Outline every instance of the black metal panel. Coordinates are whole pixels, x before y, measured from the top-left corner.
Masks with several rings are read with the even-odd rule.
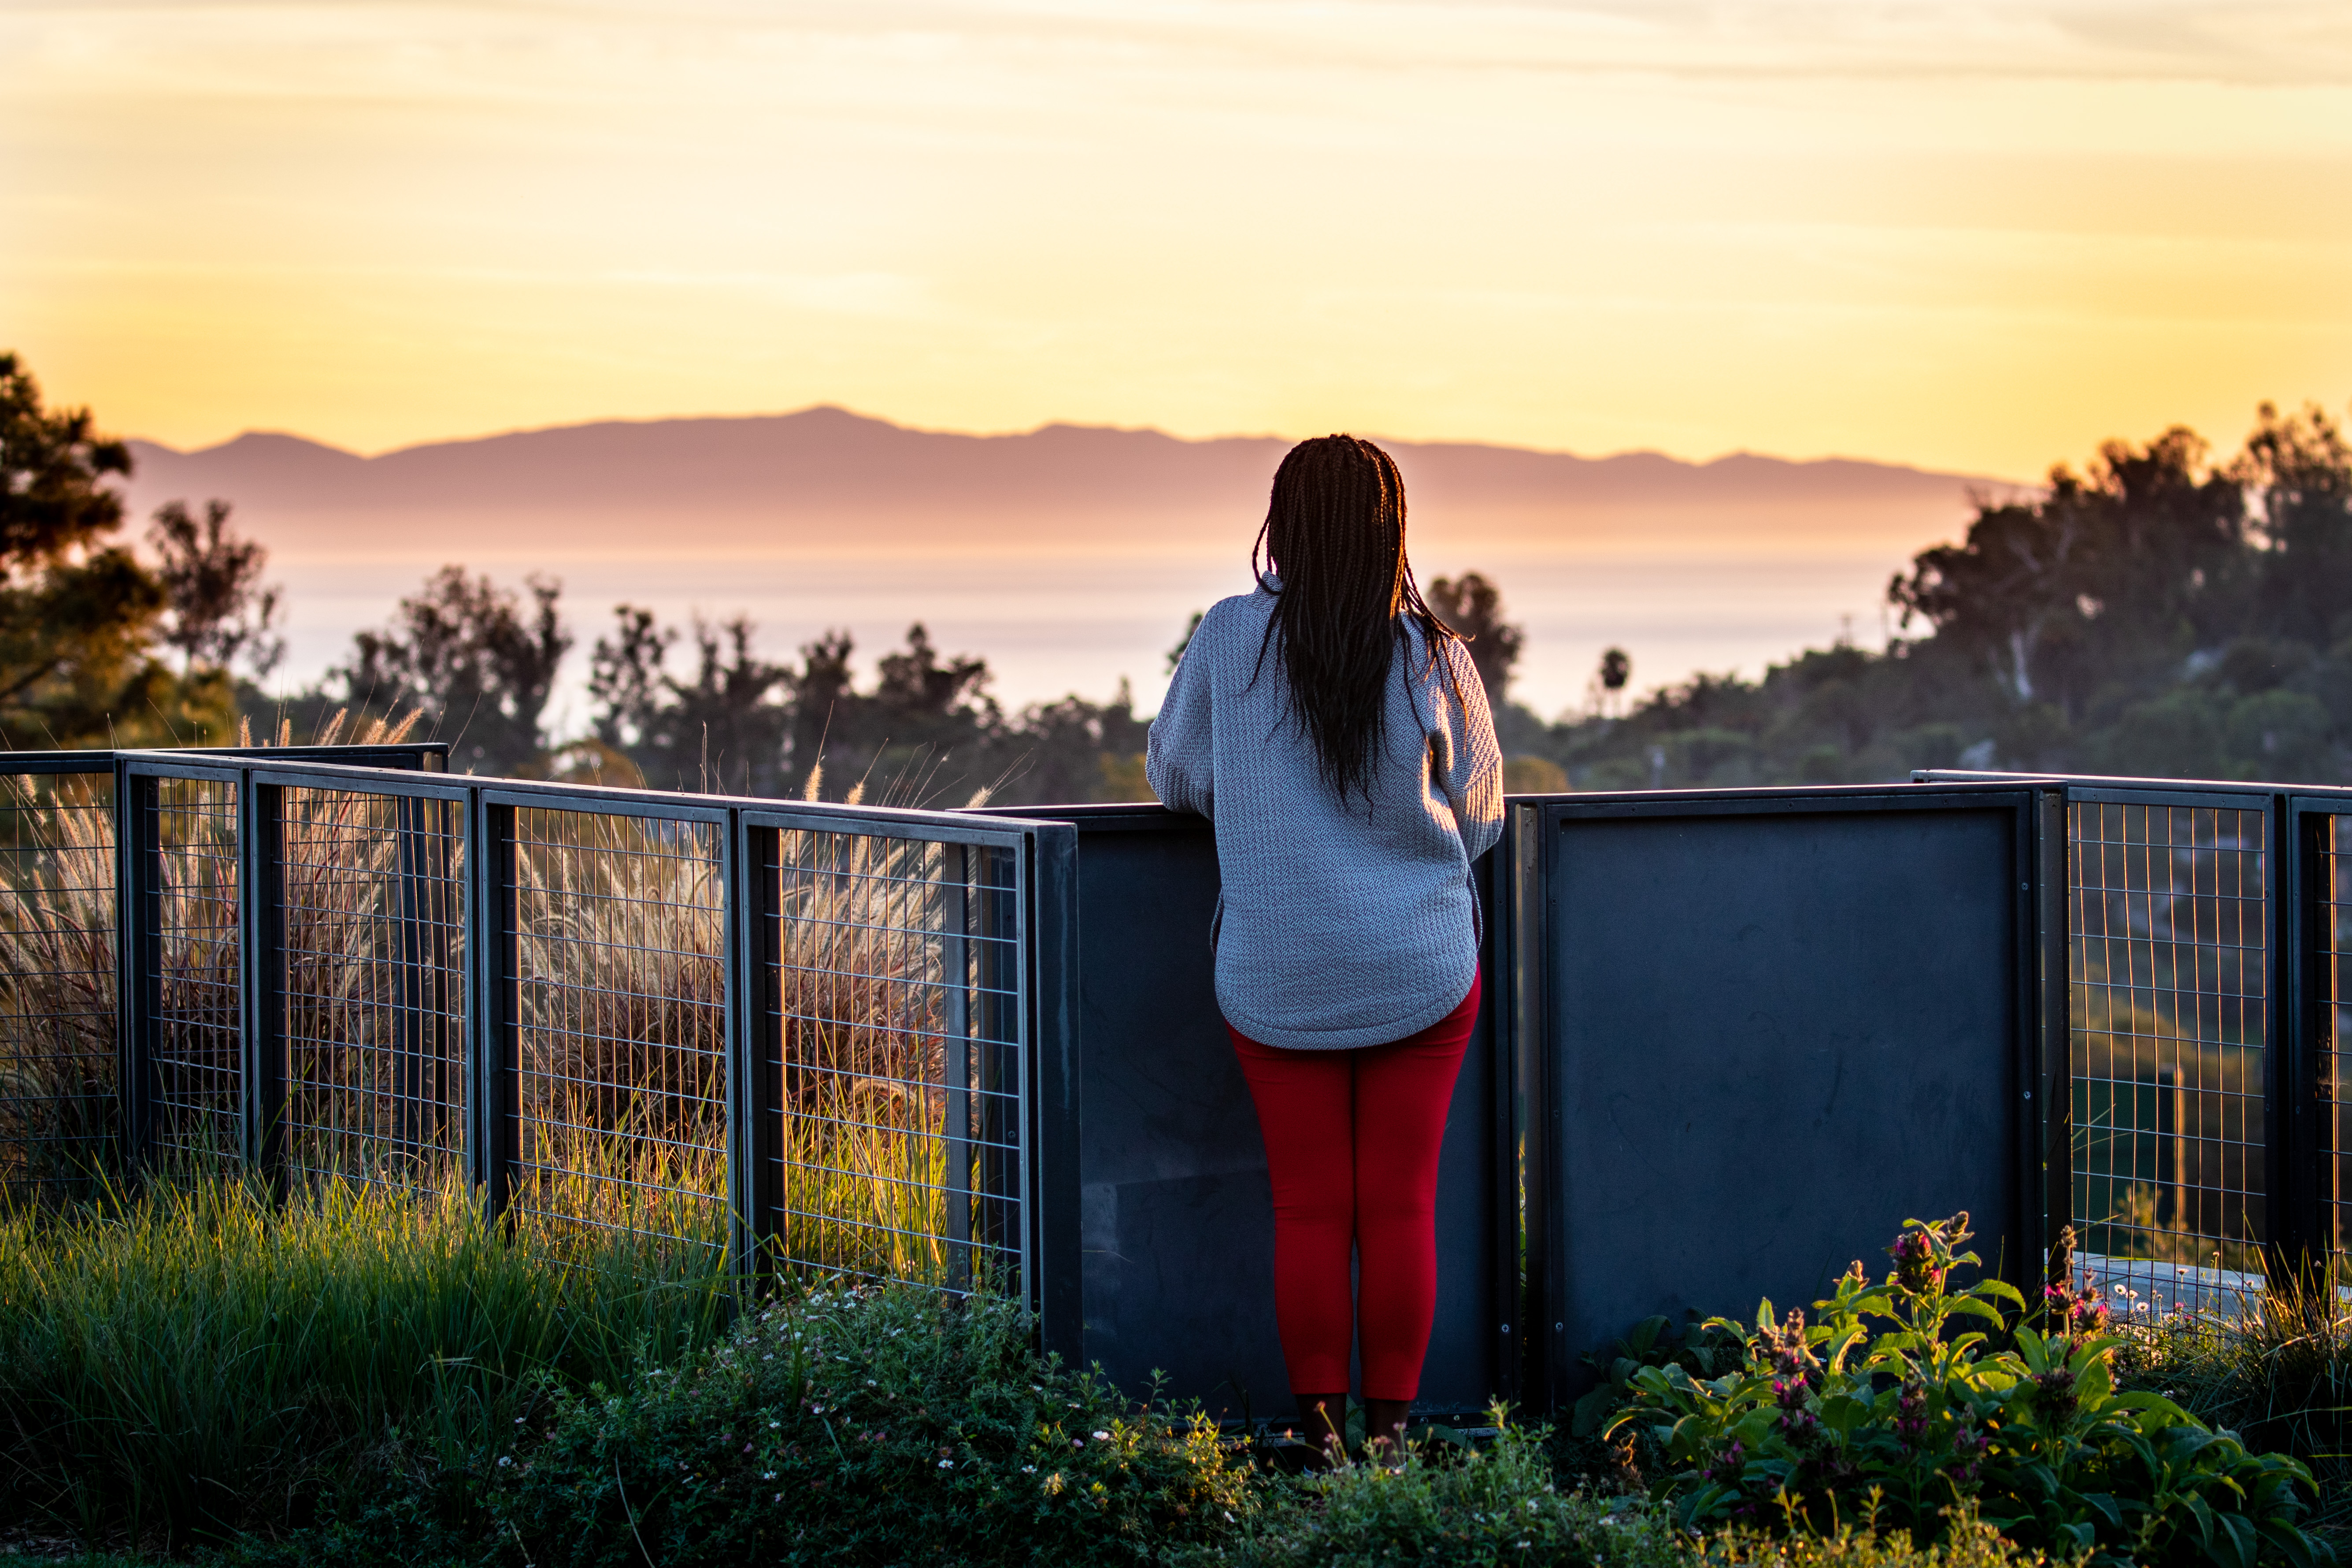
[[[1027,814],[1072,821],[1078,830],[1078,1193],[1084,1360],[1099,1363],[1120,1387],[1141,1390],[1159,1369],[1175,1397],[1199,1396],[1219,1416],[1288,1417],[1291,1401],[1274,1317],[1271,1201],[1258,1123],[1214,999],[1210,921],[1220,881],[1209,823],[1154,807],[1028,808]],[[1442,1157],[1438,1206],[1439,1303],[1418,1402],[1423,1410],[1470,1410],[1508,1394],[1504,1271],[1515,1268],[1496,1211],[1508,1111],[1495,1027],[1507,990],[1490,962],[1483,1012],[1458,1079]]]
[[[1081,921],[1078,843],[1074,828],[1047,823],[1034,829],[1028,921],[1034,1023],[1030,1031],[1033,1200],[1029,1205],[1034,1235],[1028,1288],[1039,1316],[1041,1349],[1081,1363],[1084,1353],[1082,1274],[1081,1055],[1078,973]]]
[[[1852,1258],[1874,1268],[1903,1221],[1970,1211],[1987,1263],[2019,1278],[2040,1271],[2040,1222],[2029,1215],[2041,1142],[2035,1119],[2036,918],[2032,894],[2040,816],[2028,791],[1966,791],[1682,795],[1523,805],[1524,866],[1546,884],[1522,907],[1542,928],[1523,937],[1529,964],[1541,963],[1519,1031],[1540,1104],[1529,1149],[1531,1250],[1543,1255],[1540,1344],[1549,1394],[1564,1400],[1587,1381],[1580,1360],[1649,1313],[1749,1316],[1767,1296],[1783,1311],[1824,1295]]]

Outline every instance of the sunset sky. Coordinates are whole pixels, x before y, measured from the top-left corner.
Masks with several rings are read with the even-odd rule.
[[[1450,4],[1365,0],[1114,3],[488,0],[468,4],[0,2],[0,345],[23,351],[55,401],[91,404],[110,428],[185,447],[274,427],[371,452],[422,440],[601,417],[784,410],[826,401],[926,427],[1000,432],[1055,420],[1159,426],[1180,434],[1366,432],[1575,449],[1854,455],[2027,479],[2105,438],[2185,421],[2231,447],[2261,398],[2345,408],[2352,374],[2352,4],[1886,0]]]

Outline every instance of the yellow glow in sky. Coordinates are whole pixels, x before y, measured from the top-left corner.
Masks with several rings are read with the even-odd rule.
[[[2226,449],[2262,398],[2345,405],[2352,372],[2352,5],[2020,0],[1614,0],[1611,3],[940,0],[152,4],[0,0],[0,345],[23,351],[56,402],[92,404],[108,427],[187,447],[276,427],[369,451],[438,437],[607,416],[785,410],[825,401],[930,427],[1007,431],[1057,419],[1211,433],[1342,429],[1599,451],[1839,453],[2026,478],[2105,438],[2189,421]]]

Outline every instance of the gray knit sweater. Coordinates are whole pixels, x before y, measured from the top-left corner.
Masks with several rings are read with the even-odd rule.
[[[1214,941],[1216,995],[1225,1017],[1245,1036],[1268,1046],[1309,1049],[1354,1048],[1402,1039],[1443,1018],[1465,997],[1477,967],[1477,932],[1466,867],[1499,837],[1502,817],[1499,747],[1474,664],[1458,642],[1444,645],[1463,697],[1457,703],[1443,669],[1431,667],[1423,633],[1408,621],[1409,647],[1391,667],[1383,752],[1377,762],[1370,807],[1360,792],[1342,803],[1318,775],[1313,747],[1291,714],[1278,635],[1258,665],[1276,596],[1265,589],[1218,602],[1193,634],[1150,733],[1147,771],[1152,789],[1166,805],[1213,820],[1223,883]]]

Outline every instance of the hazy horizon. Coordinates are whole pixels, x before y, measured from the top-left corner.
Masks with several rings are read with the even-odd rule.
[[[785,416],[600,423],[418,446],[364,458],[286,435],[252,436],[185,454],[142,443],[126,497],[135,517],[169,500],[229,500],[240,529],[272,550],[271,575],[287,588],[289,658],[276,689],[313,681],[434,568],[457,563],[510,584],[535,569],[561,577],[578,647],[562,677],[557,710],[581,724],[587,652],[617,601],[645,605],[674,623],[750,615],[762,657],[781,661],[825,628],[852,630],[863,674],[919,619],[943,650],[986,657],[1008,709],[1075,692],[1099,701],[1125,677],[1146,711],[1165,685],[1164,654],[1191,612],[1248,586],[1247,555],[1285,441],[1255,437],[1185,441],[1159,432],[1060,426],[985,437],[921,431],[824,405]],[[2000,481],[1844,459],[1797,462],[1747,454],[1697,465],[1652,453],[1589,458],[1486,444],[1390,443],[1407,478],[1412,558],[1423,581],[1478,570],[1496,582],[1528,641],[1513,694],[1548,716],[1577,704],[1604,647],[1633,653],[1636,689],[1733,669],[1746,674],[1845,632],[1876,646],[1885,580],[1918,550],[1959,531],[1969,496]]]

